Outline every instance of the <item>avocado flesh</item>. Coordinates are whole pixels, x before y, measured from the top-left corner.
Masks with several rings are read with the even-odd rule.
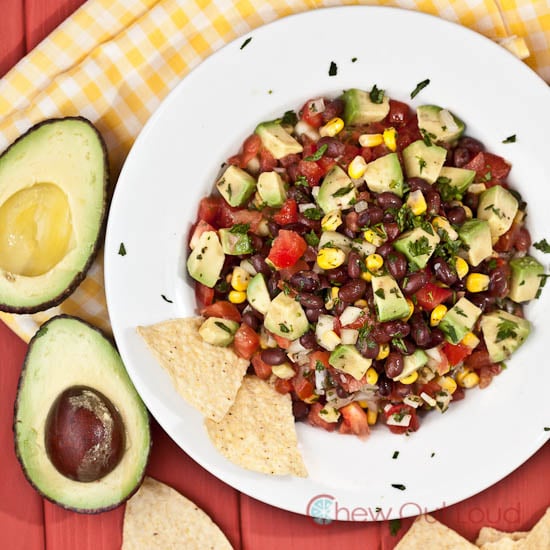
[[[90,122],[82,118],[50,119],[35,126],[11,145],[0,157],[0,310],[15,313],[31,313],[43,310],[58,304],[71,294],[84,277],[98,249],[106,211],[106,195],[108,180],[108,166],[105,148],[102,138]]]
[[[115,348],[99,330],[76,318],[64,315],[53,318],[42,326],[30,342],[20,378],[15,408],[14,430],[16,453],[28,480],[44,497],[65,508],[86,513],[93,513],[114,508],[131,496],[141,482],[148,459],[150,446],[149,415],[136,391]],[[75,386],[87,386],[100,392],[107,397],[119,413],[125,427],[125,450],[119,463],[110,473],[96,481],[86,483],[75,481],[63,475],[54,467],[45,450],[45,427],[48,413],[56,399],[65,389]]]

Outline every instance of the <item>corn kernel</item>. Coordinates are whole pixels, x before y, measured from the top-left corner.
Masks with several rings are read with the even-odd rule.
[[[412,315],[414,311],[415,307],[414,303],[410,298],[406,298],[406,301],[409,307],[409,311],[406,317],[403,318],[404,321],[408,321]]]
[[[457,385],[456,381],[451,377],[449,376],[441,376],[436,379],[436,381],[440,386],[441,388],[451,394],[452,394],[456,391]]]
[[[368,302],[366,300],[362,299],[359,299],[355,301],[353,305],[357,307],[364,308],[368,306]]]
[[[367,421],[368,425],[375,425],[377,421],[378,416],[378,412],[375,410],[371,410],[370,407],[367,411]]]
[[[477,373],[469,369],[465,369],[456,375],[456,380],[459,385],[464,388],[468,389],[474,387],[479,384],[479,377]]]
[[[402,384],[409,385],[415,382],[418,378],[418,373],[417,371],[413,371],[412,373],[399,380]]]
[[[359,143],[362,147],[374,147],[380,145],[384,142],[383,135],[378,133],[374,134],[364,134],[360,135],[358,139]]]
[[[246,300],[247,296],[246,292],[242,291],[233,290],[229,292],[228,297],[230,302],[234,304],[238,304],[242,303]]]
[[[342,218],[340,210],[335,210],[328,213],[322,218],[321,222],[321,226],[324,231],[335,231],[342,223]]]
[[[368,408],[368,403],[369,402],[360,400],[358,403],[360,407],[365,409]]]
[[[379,376],[377,372],[373,367],[369,367],[366,373],[366,380],[368,384],[372,385],[376,385],[376,384],[378,380]]]
[[[368,270],[372,272],[376,272],[383,266],[384,260],[382,256],[378,254],[374,253],[368,255],[365,261],[365,264]]]
[[[250,278],[250,274],[241,267],[237,265],[233,270],[232,274],[231,283],[232,288],[237,291],[245,291],[248,286]]]
[[[455,261],[455,269],[457,274],[459,278],[460,279],[464,278],[468,273],[469,269],[468,263],[462,258],[461,257],[457,257]]]
[[[409,194],[406,205],[407,204],[414,215],[417,216],[422,214],[426,212],[427,208],[427,204],[423,194],[421,190],[417,189]]]
[[[325,302],[325,308],[328,310],[332,309],[334,306],[338,297],[339,289],[338,287],[331,287],[331,288],[326,301]]]
[[[371,282],[372,280],[372,275],[369,271],[365,271],[361,273],[360,277],[367,282]]]
[[[344,122],[340,117],[335,117],[330,120],[323,126],[319,130],[320,136],[325,137],[333,137],[337,135],[344,127]]]
[[[471,349],[474,349],[480,343],[480,339],[472,332],[468,332],[463,338],[460,343]]]
[[[447,312],[448,308],[443,304],[440,304],[434,308],[431,313],[430,318],[430,325],[433,327],[437,327]]]
[[[372,244],[377,247],[382,245],[385,241],[384,237],[372,229],[366,229],[363,234],[364,239],[368,242]]]
[[[461,205],[464,210],[466,214],[466,219],[472,219],[473,217],[473,213],[471,209],[471,208],[464,204],[461,204]]]
[[[343,250],[336,248],[326,247],[321,249],[318,253],[317,258],[317,263],[322,269],[327,270],[336,268],[343,264],[345,260],[346,256]]]
[[[348,166],[348,175],[353,179],[357,179],[361,178],[364,174],[366,170],[367,164],[365,160],[361,155],[357,155],[350,163]]]
[[[397,147],[396,141],[397,133],[395,128],[391,127],[385,129],[383,133],[383,141],[387,148],[394,152],[396,151]]]
[[[390,346],[386,343],[381,343],[379,347],[379,351],[376,360],[380,360],[384,359],[388,357],[390,350]]]
[[[470,292],[474,293],[478,292],[482,292],[488,289],[490,281],[489,276],[481,273],[470,273],[466,279],[466,289]]]

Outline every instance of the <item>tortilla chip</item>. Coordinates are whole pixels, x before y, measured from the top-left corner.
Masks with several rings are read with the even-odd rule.
[[[477,550],[477,547],[440,522],[430,515],[418,516],[410,528],[405,535],[396,546],[394,550],[424,550],[428,549],[447,550]]]
[[[485,543],[479,547],[482,550],[522,550],[526,548],[524,544],[524,539],[519,540],[515,541],[509,538],[504,537],[494,541]]]
[[[521,541],[525,545],[521,546],[521,550],[550,550],[550,508],[548,508],[545,513],[528,534],[526,538]]]
[[[170,375],[175,388],[182,397],[206,417],[216,421],[221,420],[233,404],[243,377],[249,365],[249,361],[241,358],[230,348],[215,346],[204,342],[197,332],[203,321],[201,317],[170,320],[146,327],[137,327],[138,334],[143,338],[162,366]]]
[[[170,487],[151,478],[145,478],[143,484],[135,495],[127,502],[124,517],[122,550],[174,550],[178,549],[187,550],[201,550],[205,549],[228,550],[233,548],[226,537],[210,517],[189,500]]]
[[[229,460],[240,466],[255,471],[275,475],[284,475],[291,474],[301,477],[307,477],[307,472],[301,456],[299,452],[290,396],[281,394],[266,382],[254,376],[245,376],[234,405],[223,420],[217,423],[205,419],[205,424],[210,438],[216,448]]]
[[[481,546],[485,544],[498,541],[502,539],[509,539],[513,541],[517,541],[523,539],[527,536],[529,532],[524,531],[510,532],[506,532],[495,529],[491,527],[482,527],[479,532],[478,537],[476,541],[476,545]]]

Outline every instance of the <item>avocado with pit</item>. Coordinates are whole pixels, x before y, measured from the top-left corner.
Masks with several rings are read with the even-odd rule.
[[[354,345],[344,344],[346,345],[338,345],[331,353],[329,359],[329,364],[335,368],[350,375],[357,380],[361,380],[372,363],[372,359],[370,359],[363,357]]]
[[[15,313],[33,313],[57,305],[72,293],[84,278],[100,246],[106,211],[108,176],[108,159],[103,139],[95,127],[88,120],[78,117],[47,120],[33,127],[10,146],[0,157],[0,310]]]
[[[402,150],[402,154],[407,178],[419,177],[423,179],[432,185],[437,180],[439,176],[447,155],[447,149],[433,144],[428,146],[423,140],[416,140]]]
[[[374,102],[371,97],[371,93],[358,89],[354,88],[345,91],[342,96],[344,103],[344,121],[347,126],[359,126],[383,120],[388,114],[390,109],[389,98],[381,91],[379,91],[381,95],[380,102]]]
[[[77,318],[64,315],[55,317],[44,324],[30,341],[20,378],[15,406],[14,429],[16,453],[24,473],[31,484],[47,499],[67,509],[85,513],[94,513],[115,508],[131,496],[138,488],[143,478],[148,460],[151,442],[148,412],[136,391],[113,344],[97,329]]]
[[[518,303],[529,301],[535,298],[541,285],[545,269],[537,260],[530,256],[513,258],[509,263],[511,269],[510,288],[508,296],[510,299]]]
[[[522,345],[530,333],[531,325],[529,321],[523,318],[514,315],[502,310],[498,310],[482,316],[480,325],[490,358],[492,362],[497,363],[505,360]]]

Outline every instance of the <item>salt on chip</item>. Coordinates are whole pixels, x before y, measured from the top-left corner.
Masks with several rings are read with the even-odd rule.
[[[221,420],[233,404],[244,375],[250,362],[240,357],[230,348],[215,346],[203,341],[198,332],[204,319],[197,317],[169,320],[145,327],[137,327],[137,332],[145,341],[164,369],[168,372],[177,391],[185,400],[197,409],[206,417],[215,421]]]
[[[453,530],[438,521],[433,517],[429,515],[422,515],[417,517],[413,524],[404,536],[396,546],[394,550],[424,550],[428,549],[447,550],[478,550],[478,547],[468,541]]]
[[[222,532],[209,516],[189,500],[172,488],[147,476],[141,487],[131,499],[127,502],[124,517],[122,550],[179,550],[231,550],[232,546]]]
[[[501,531],[491,527],[482,527],[480,531],[476,540],[476,545],[481,546],[488,543],[496,542],[502,539],[509,539],[513,541],[518,541],[524,539],[529,533],[525,531],[509,532]]]
[[[271,385],[257,377],[248,375],[244,379],[234,404],[222,421],[217,423],[207,419],[205,423],[208,434],[215,447],[228,459],[239,466],[255,471],[275,475],[285,475],[290,474],[301,477],[307,477],[307,472],[299,451],[290,396],[281,394]]]

